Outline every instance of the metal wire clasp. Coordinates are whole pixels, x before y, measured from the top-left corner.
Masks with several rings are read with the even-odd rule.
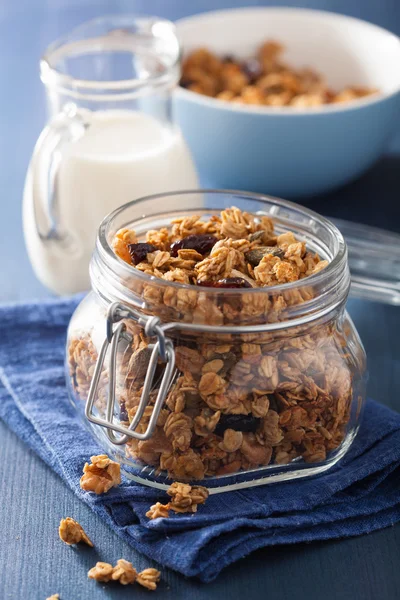
[[[173,377],[175,364],[175,354],[172,341],[167,337],[158,317],[152,317],[144,316],[133,308],[129,308],[119,303],[113,303],[108,310],[106,328],[106,336],[99,353],[90,387],[85,409],[85,415],[90,422],[105,428],[107,435],[111,442],[117,445],[125,444],[130,438],[145,440],[151,437],[154,431],[156,423],[170,386]],[[116,368],[118,343],[122,339],[129,343],[133,340],[122,319],[132,319],[144,328],[147,337],[156,337],[158,341],[148,346],[152,350],[139,404],[134,418],[128,427],[114,423],[114,415],[116,396]],[[93,408],[105,359],[109,347],[110,345],[109,370],[108,368],[109,386],[105,419],[93,414]],[[146,408],[148,406],[158,360],[165,362],[165,368],[151,416],[145,432],[139,433],[135,431],[139,424]],[[122,435],[117,437],[114,432],[118,432]]]

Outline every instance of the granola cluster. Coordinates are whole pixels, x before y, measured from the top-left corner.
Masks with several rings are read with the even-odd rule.
[[[111,564],[103,562],[97,562],[95,566],[88,571],[88,577],[99,582],[104,582],[117,581],[123,585],[134,584],[135,582],[150,590],[155,590],[160,579],[160,572],[153,568],[146,569],[139,573],[136,570],[130,562],[123,559],[119,559],[114,567]]]
[[[67,518],[61,520],[59,528],[59,536],[62,541],[69,545],[77,544],[81,542],[85,543],[91,547],[93,547],[93,543],[87,535],[82,527],[78,522],[68,516]]]
[[[272,332],[231,334],[168,331],[174,345],[176,370],[152,437],[144,440],[131,439],[125,447],[127,457],[166,473],[178,482],[198,481],[210,476],[226,475],[270,465],[285,465],[295,460],[310,463],[321,463],[343,442],[349,420],[351,403],[361,377],[360,367],[349,350],[344,325],[336,314],[299,326],[281,326]],[[117,232],[113,247],[118,256],[140,271],[156,276],[137,287],[134,276],[127,282],[144,301],[148,313],[166,320],[208,325],[274,323],[288,320],[287,311],[315,297],[314,275],[327,265],[290,231],[276,235],[272,220],[266,216],[257,217],[233,207],[204,220],[196,216],[178,217],[168,227],[149,231],[145,241],[139,241],[133,231],[126,229]],[[120,404],[120,421],[129,424],[136,416],[147,370],[153,340],[146,337],[142,327],[128,319],[124,323],[133,340],[119,344],[117,361],[116,394]],[[69,355],[72,381],[78,396],[85,400],[97,355],[88,331],[70,339]],[[201,499],[200,489],[178,483],[168,504],[156,503],[149,511],[148,518],[167,517],[169,510],[195,510]],[[149,402],[136,429],[141,434],[147,429],[165,365],[161,362],[157,368]],[[272,286],[301,281],[299,286]],[[167,282],[181,282],[191,285],[171,286]]]
[[[230,55],[221,58],[205,48],[201,48],[191,53],[184,61],[180,85],[192,91],[223,100],[243,104],[272,106],[290,106],[296,108],[305,108],[319,106],[326,104],[348,102],[377,92],[376,89],[361,87],[347,87],[337,92],[329,88],[321,75],[311,68],[295,69],[285,64],[281,58],[284,48],[280,43],[271,40],[264,43],[258,50],[255,56],[246,60],[239,60]]]
[[[91,456],[91,464],[85,463],[83,470],[84,473],[80,480],[80,486],[83,490],[93,492],[99,495],[107,492],[113,487],[118,486],[121,482],[120,467],[119,463],[113,461],[106,455]]]
[[[149,519],[166,518],[169,516],[169,511],[171,510],[177,513],[185,513],[189,512],[193,513],[197,512],[197,506],[200,504],[204,504],[208,497],[209,493],[206,487],[200,486],[191,486],[185,483],[174,482],[167,491],[168,495],[171,496],[171,501],[164,505],[159,502],[152,506],[150,508],[146,515]]]

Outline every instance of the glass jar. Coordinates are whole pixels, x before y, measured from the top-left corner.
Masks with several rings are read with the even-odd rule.
[[[38,279],[56,294],[67,294],[90,289],[88,270],[99,222],[112,210],[133,199],[160,192],[198,187],[197,175],[188,149],[171,115],[172,92],[179,78],[181,52],[174,25],[168,21],[153,17],[109,16],[86,23],[50,46],[40,62],[41,78],[47,91],[49,120],[36,144],[27,174],[24,195],[23,216],[25,239],[30,259]]]
[[[239,192],[199,191],[155,196],[128,203],[107,217],[100,227],[90,270],[92,291],[79,305],[70,323],[67,345],[67,382],[71,398],[105,451],[122,464],[126,476],[151,486],[165,488],[175,479],[201,483],[218,491],[315,475],[332,467],[348,450],[358,430],[365,395],[366,367],[365,351],[345,307],[350,285],[346,243],[337,228],[329,221],[307,209],[283,200]],[[174,217],[195,215],[207,218],[233,205],[259,217],[272,216],[278,234],[291,231],[330,264],[325,269],[302,280],[266,288],[218,289],[170,282],[139,271],[116,256],[110,244],[119,228],[130,227],[142,240],[148,230],[167,226]]]

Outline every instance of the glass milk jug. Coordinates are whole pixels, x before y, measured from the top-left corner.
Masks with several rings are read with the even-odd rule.
[[[32,266],[39,280],[56,294],[67,294],[90,289],[89,264],[99,224],[108,213],[130,200],[154,193],[198,187],[197,175],[187,147],[180,132],[171,117],[171,96],[180,74],[180,48],[173,23],[150,17],[137,18],[116,16],[100,18],[83,25],[49,47],[40,64],[41,78],[48,93],[49,121],[38,139],[29,167],[24,190],[23,217],[25,240]]]

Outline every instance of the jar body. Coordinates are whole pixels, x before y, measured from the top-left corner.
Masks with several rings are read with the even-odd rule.
[[[67,344],[67,386],[72,400],[107,453],[122,463],[126,475],[154,487],[167,487],[172,480],[200,482],[218,492],[321,473],[336,463],[347,451],[358,429],[365,395],[366,363],[363,346],[345,309],[350,280],[346,246],[342,236],[331,223],[310,210],[279,199],[237,192],[199,190],[148,197],[127,204],[108,216],[101,224],[91,265],[92,292],[80,303],[70,323]],[[291,233],[306,243],[307,249],[326,260],[326,266],[316,274],[293,282],[265,287],[226,289],[179,283],[144,273],[115,255],[113,243],[118,232],[134,229],[138,241],[146,239],[147,232],[169,227],[172,219],[184,217],[185,225],[215,218],[231,205],[252,213],[255,227],[271,218],[277,235]],[[232,237],[244,235],[233,228]]]
[[[66,294],[90,289],[88,267],[95,243],[98,224],[108,213],[133,198],[164,191],[198,186],[197,175],[188,149],[180,132],[171,117],[171,96],[180,71],[180,51],[172,23],[160,20],[158,30],[155,19],[135,19],[128,17],[105,17],[86,24],[51,46],[41,62],[41,75],[48,96],[49,119],[35,147],[26,178],[23,208],[24,233],[29,256],[38,278],[55,293]]]
[[[122,446],[111,444],[104,429],[94,424],[93,431],[107,452],[122,463],[126,474],[149,485],[164,486],[175,480],[203,481],[203,485],[223,490],[313,475],[327,470],[346,453],[357,431],[365,395],[366,364],[364,351],[351,319],[341,308],[321,319],[301,326],[262,333],[216,334],[171,331],[167,334],[175,348],[176,368],[153,435],[147,440],[130,440]],[[96,293],[90,293],[79,306],[70,324],[67,346],[67,380],[70,395],[78,410],[83,412],[96,362],[104,338],[107,304]],[[131,341],[121,340],[118,346],[115,381],[117,402],[114,407],[114,422],[126,424],[134,420],[148,367],[151,342],[140,325],[126,318],[125,323]],[[109,386],[109,360],[106,356],[95,401],[95,410],[99,416],[105,416]],[[148,423],[164,368],[160,362],[150,397],[150,405],[146,408],[138,430],[144,431]]]

